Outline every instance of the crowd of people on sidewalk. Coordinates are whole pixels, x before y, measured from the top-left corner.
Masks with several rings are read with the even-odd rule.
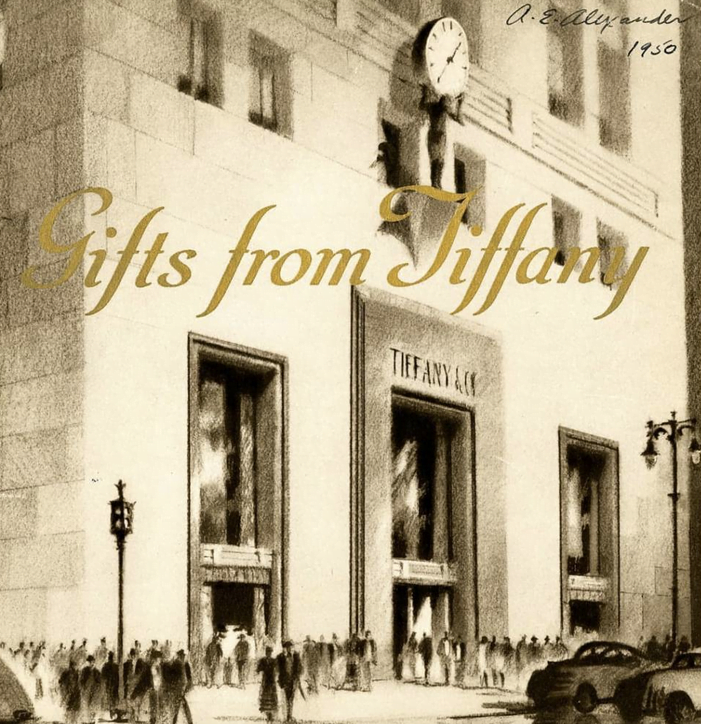
[[[214,632],[201,655],[201,680],[194,682],[187,653],[182,648],[174,653],[172,643],[153,640],[145,652],[136,640],[124,662],[120,680],[119,664],[104,638],[91,650],[85,638],[78,646],[74,640],[68,648],[61,644],[49,651],[45,643],[21,642],[15,650],[0,642],[0,657],[13,669],[37,702],[48,697],[62,706],[67,724],[93,724],[101,714],[113,718],[126,714],[133,723],[147,718],[151,724],[173,724],[180,709],[191,724],[191,715],[184,695],[196,683],[211,687],[229,686],[244,689],[257,675],[259,691],[259,710],[271,721],[278,716],[292,721],[296,695],[315,696],[323,689],[334,690],[371,691],[378,648],[369,630],[362,637],[355,633],[343,642],[334,633],[329,640],[307,636],[298,646],[286,639],[278,656],[272,641],[257,642],[246,632],[237,632],[235,645],[225,632]],[[571,653],[560,637],[523,637],[513,645],[509,637],[483,636],[469,646],[461,637],[446,631],[436,645],[430,635],[412,633],[396,657],[394,671],[397,681],[463,687],[495,687],[523,690],[532,672],[550,662],[568,658]],[[690,649],[689,640],[683,636],[675,649],[670,636],[661,642],[653,635],[646,641],[641,637],[637,647],[652,660],[665,662]]]
[[[567,658],[570,653],[558,635],[553,642],[547,635],[541,643],[535,635],[527,642],[525,634],[514,646],[507,635],[499,642],[496,636],[482,636],[475,646],[469,647],[463,639],[446,631],[435,647],[431,636],[424,633],[420,640],[413,631],[397,658],[395,665],[395,677],[399,680],[421,682],[426,685],[433,683],[463,687],[478,685],[482,687],[521,688],[523,679],[532,671],[550,661]]]
[[[686,653],[692,648],[687,636],[682,636],[676,646],[670,634],[667,634],[664,641],[659,641],[654,634],[647,641],[641,636],[636,647],[645,654],[650,660],[664,663],[671,663],[677,654]]]
[[[322,688],[371,691],[373,676],[372,668],[377,664],[377,647],[370,631],[366,631],[362,638],[357,634],[353,634],[343,643],[334,632],[328,643],[322,634],[317,641],[306,635],[298,652],[290,639],[283,643],[283,650],[277,657],[273,657],[274,648],[271,642],[264,642],[265,655],[257,661],[256,673],[260,674],[260,690],[259,699],[260,709],[271,721],[282,707],[287,720],[292,720],[295,697],[297,693],[304,697],[317,695]],[[204,654],[205,685],[209,686],[237,686],[244,689],[251,675],[256,646],[249,642],[246,634],[239,634],[238,641],[229,655],[225,655],[222,632],[215,632],[206,647]],[[278,688],[284,695],[284,704],[278,699]]]
[[[135,641],[123,665],[121,689],[119,665],[103,637],[95,649],[91,651],[85,638],[79,646],[74,640],[68,648],[62,643],[49,652],[44,641],[38,644],[21,642],[15,650],[0,642],[0,655],[38,702],[48,697],[61,704],[67,724],[91,724],[105,713],[112,719],[127,713],[131,722],[141,721],[146,708],[151,724],[158,722],[169,724],[176,718],[179,708],[184,705],[185,716],[190,720],[189,709],[183,697],[193,684],[190,665],[186,652],[182,649],[174,653],[168,640],[161,646],[155,639],[147,651],[142,652],[140,642]]]

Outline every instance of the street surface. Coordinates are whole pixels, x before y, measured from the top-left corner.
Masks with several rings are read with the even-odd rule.
[[[613,705],[602,705],[589,715],[579,714],[570,707],[535,713],[524,694],[498,689],[462,689],[454,687],[429,686],[384,681],[376,682],[372,693],[361,692],[324,690],[317,696],[309,696],[304,701],[298,693],[295,701],[294,718],[299,722],[361,722],[367,724],[378,722],[394,722],[408,724],[466,724],[473,722],[506,724],[624,724]],[[258,686],[250,683],[245,690],[230,687],[212,688],[198,688],[188,695],[195,724],[218,724],[222,722],[264,722],[264,716],[258,712]],[[663,724],[662,719],[648,719],[641,724]],[[182,715],[177,724],[187,724]],[[278,712],[278,721],[284,718],[282,712]]]

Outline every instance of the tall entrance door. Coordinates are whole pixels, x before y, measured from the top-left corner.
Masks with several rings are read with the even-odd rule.
[[[409,586],[396,583],[393,590],[393,603],[394,661],[402,653],[411,633],[415,633],[417,641],[421,641],[424,635],[433,638],[433,650],[446,631],[452,632],[452,589],[427,585],[417,585]]]

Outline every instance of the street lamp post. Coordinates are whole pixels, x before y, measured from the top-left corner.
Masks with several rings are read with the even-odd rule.
[[[117,657],[119,680],[119,688],[120,696],[123,689],[123,659],[124,649],[123,645],[124,629],[124,616],[123,612],[124,602],[124,558],[126,537],[133,531],[133,516],[135,503],[126,501],[124,497],[125,484],[121,479],[116,486],[118,490],[118,497],[110,502],[111,511],[110,522],[110,532],[115,536],[118,555],[118,624],[117,647]]]
[[[678,443],[685,431],[689,431],[692,437],[689,449],[690,458],[695,465],[701,461],[701,447],[696,437],[696,420],[692,418],[685,420],[677,420],[675,411],[672,411],[669,420],[657,424],[651,420],[647,422],[647,441],[645,449],[641,454],[644,458],[649,469],[653,468],[659,455],[654,442],[661,437],[666,438],[671,445],[672,455],[672,493],[668,494],[672,501],[672,522],[673,550],[672,573],[672,643],[675,649],[677,644],[678,596],[679,591],[678,578],[678,501],[679,497],[678,486]]]

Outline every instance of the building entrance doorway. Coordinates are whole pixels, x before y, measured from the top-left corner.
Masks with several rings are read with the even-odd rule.
[[[235,638],[241,633],[251,636],[256,643],[261,642],[267,634],[269,621],[268,586],[242,583],[217,582],[203,586],[202,593],[202,641],[208,642],[216,631],[224,636],[223,648],[227,648],[230,642],[233,648]]]
[[[403,663],[402,668],[403,679],[414,676],[423,677],[424,673],[420,655],[416,655],[418,661],[414,662],[406,649],[406,645],[413,632],[418,645],[425,636],[431,638],[431,645],[434,656],[433,666],[438,667],[435,654],[438,643],[446,631],[450,632],[452,627],[452,588],[426,585],[411,585],[395,584],[393,591],[393,651],[398,673],[400,657]]]
[[[212,590],[212,624],[214,630],[224,630],[229,626],[251,631],[253,627],[254,607],[254,587],[248,584],[234,583],[219,583],[211,586]]]
[[[575,636],[582,633],[599,633],[601,626],[601,604],[596,602],[574,600],[570,602],[570,635]]]

